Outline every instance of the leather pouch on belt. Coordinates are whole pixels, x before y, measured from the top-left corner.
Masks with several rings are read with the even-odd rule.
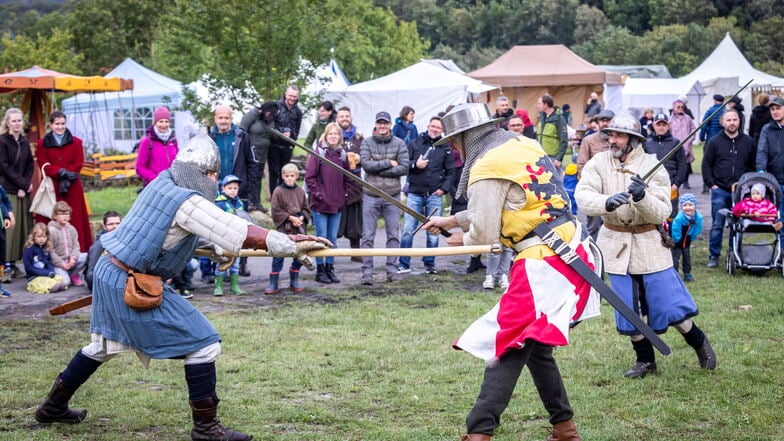
[[[149,310],[157,307],[162,303],[163,297],[163,280],[158,276],[150,275],[129,271],[124,292],[124,302],[130,307],[136,310],[143,311]]]

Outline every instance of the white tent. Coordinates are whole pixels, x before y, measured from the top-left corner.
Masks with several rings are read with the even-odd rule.
[[[62,101],[62,107],[68,118],[69,129],[76,136],[82,138],[88,151],[103,151],[108,148],[129,153],[144,134],[145,129],[152,124],[152,114],[157,107],[166,106],[170,109],[178,108],[182,99],[180,82],[157,73],[143,66],[130,58],[126,59],[105,76],[128,78],[134,81],[133,91],[97,93],[80,93]],[[172,110],[175,131],[180,145],[184,144],[194,131],[194,121],[190,112]]]
[[[489,86],[480,81],[438,65],[432,64],[429,60],[420,62],[396,72],[380,78],[352,85],[339,92],[329,91],[326,96],[338,106],[346,105],[351,108],[354,123],[363,134],[367,135],[373,132],[375,114],[381,110],[389,112],[394,119],[402,108],[407,105],[415,109],[415,123],[420,131],[424,130],[430,118],[445,110],[447,106],[465,102],[470,99],[470,94],[475,90],[479,92],[495,89],[495,86]]]
[[[689,99],[687,104],[693,110],[698,121],[702,120],[702,115],[712,104],[712,97],[715,93],[730,97],[743,85],[752,80],[751,87],[784,87],[784,78],[777,77],[755,69],[741,52],[728,33],[714,50],[698,67],[688,74],[680,78],[668,80],[662,79],[628,79],[623,90],[624,109],[649,107],[667,109],[671,107],[672,101],[680,95],[687,95]],[[751,89],[747,88],[739,95],[747,109],[746,114],[747,118],[753,105]],[[698,100],[694,100],[694,96],[699,96]]]

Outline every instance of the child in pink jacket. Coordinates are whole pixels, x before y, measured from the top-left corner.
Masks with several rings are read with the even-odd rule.
[[[758,182],[752,186],[750,197],[745,198],[736,204],[732,210],[734,216],[739,217],[744,217],[757,222],[768,222],[773,223],[778,217],[777,207],[770,201],[765,198],[766,189],[764,184]]]

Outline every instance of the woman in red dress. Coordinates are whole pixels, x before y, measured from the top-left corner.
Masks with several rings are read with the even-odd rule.
[[[36,151],[36,159],[39,167],[43,165],[43,172],[53,179],[57,201],[64,201],[68,203],[72,210],[71,224],[75,227],[78,233],[81,252],[87,252],[93,241],[85,197],[83,188],[79,174],[84,163],[84,152],[82,140],[72,135],[66,125],[66,115],[60,110],[53,112],[49,118],[50,131],[39,142]],[[35,214],[37,222],[47,223],[50,219]]]

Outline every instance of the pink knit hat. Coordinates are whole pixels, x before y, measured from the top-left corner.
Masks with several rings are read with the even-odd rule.
[[[164,119],[171,121],[171,116],[170,112],[167,108],[162,106],[155,110],[154,114],[153,115],[153,124],[157,123],[159,120]]]

